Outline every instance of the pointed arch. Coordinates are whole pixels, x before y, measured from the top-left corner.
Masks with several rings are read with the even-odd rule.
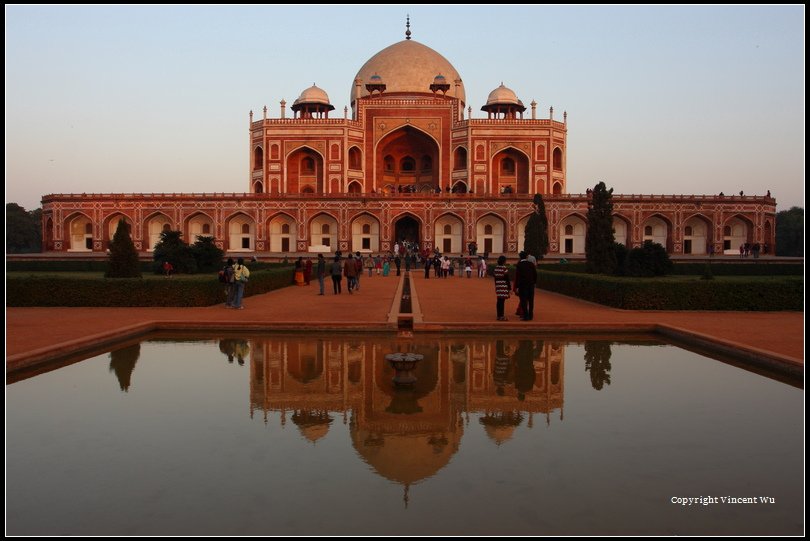
[[[508,145],[492,155],[491,163],[492,188],[491,193],[495,194],[508,193],[529,194],[530,156],[526,152],[512,145]]]
[[[467,162],[468,160],[466,147],[462,145],[455,147],[453,158],[453,170],[463,170],[467,168]]]
[[[348,151],[348,168],[354,170],[362,170],[362,152],[357,145],[351,145]]]
[[[83,212],[73,212],[66,217],[63,222],[63,231],[67,241],[67,251],[72,252],[88,252],[93,250],[94,244],[94,227],[91,218]]]
[[[553,170],[558,171],[563,171],[563,154],[562,150],[559,146],[555,146],[552,155],[553,166]]]
[[[234,252],[247,252],[255,250],[256,222],[250,215],[240,211],[233,214],[226,218],[225,222],[226,226],[228,244],[226,250]]]
[[[440,165],[442,161],[442,145],[432,134],[416,126],[409,124],[392,130],[376,143],[373,152],[373,178],[374,186],[393,184],[395,191],[406,190],[417,191],[426,186],[434,188],[439,186]],[[421,169],[420,164],[429,164],[429,169]]]
[[[632,224],[631,220],[618,212],[614,212],[612,216],[612,221],[614,242],[624,245],[626,247],[632,247],[631,238]]]
[[[454,183],[451,189],[451,193],[468,193],[468,186],[466,182],[459,180]]]
[[[144,218],[142,224],[143,229],[141,238],[145,239],[145,250],[152,252],[160,240],[161,234],[168,225],[169,230],[174,230],[173,223],[170,217],[162,211],[154,211]]]
[[[641,224],[642,243],[648,240],[662,245],[668,253],[672,253],[673,244],[672,241],[672,223],[670,219],[664,215],[659,213],[655,213],[646,217]]]
[[[568,214],[559,221],[560,254],[585,254],[585,243],[587,227],[587,218],[580,213],[574,212]]]
[[[422,235],[425,225],[421,218],[417,215],[410,211],[405,210],[391,217],[391,222],[394,236],[393,241],[398,242],[407,241],[419,243],[422,248]]]
[[[708,248],[713,242],[713,229],[712,222],[710,218],[701,213],[695,213],[687,217],[683,222],[683,236],[683,253],[687,255],[691,254],[696,255],[703,255],[708,252]]]
[[[748,243],[752,243],[754,226],[753,222],[744,215],[738,213],[727,217],[723,223],[723,249],[724,253],[735,254],[739,254],[739,246]]]
[[[215,221],[212,216],[203,211],[197,211],[185,218],[183,226],[184,237],[187,238],[189,243],[195,243],[201,237],[209,237],[216,238]]]
[[[277,212],[268,217],[266,229],[268,233],[269,251],[277,253],[287,253],[296,251],[297,227],[297,222],[293,216],[285,212]]]
[[[454,212],[445,212],[436,218],[434,222],[434,233],[435,245],[443,254],[461,254],[463,250],[464,221],[462,217]]]
[[[309,252],[332,252],[338,250],[338,240],[339,236],[338,221],[330,212],[322,211],[313,216],[309,221],[308,228]]]
[[[369,212],[361,212],[350,218],[352,237],[351,251],[356,252],[358,251],[366,253],[379,252],[380,248],[379,244],[381,227],[378,218]]]
[[[502,217],[494,213],[485,213],[476,220],[476,241],[479,253],[490,254],[499,254],[504,253],[506,232],[506,224]]]
[[[324,193],[324,171],[326,160],[324,155],[312,146],[305,144],[292,150],[285,155],[284,181],[285,185],[285,193],[289,194],[308,193]]]
[[[254,149],[253,156],[253,170],[255,171],[263,169],[264,159],[264,154],[263,149],[261,145],[257,145]]]

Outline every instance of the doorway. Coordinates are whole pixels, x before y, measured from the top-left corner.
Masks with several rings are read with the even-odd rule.
[[[396,221],[395,226],[395,235],[394,242],[401,242],[406,241],[420,243],[419,224],[417,220],[410,216],[405,216]]]

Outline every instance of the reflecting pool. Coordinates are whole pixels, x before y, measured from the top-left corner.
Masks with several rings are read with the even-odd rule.
[[[803,389],[674,346],[644,338],[622,342],[547,335],[472,337],[425,335],[225,335],[215,340],[175,334],[161,335],[23,379],[9,375],[6,391],[6,526],[8,534],[132,535],[441,534],[663,534],[803,534]],[[396,386],[386,355],[397,351],[420,354],[413,386]]]

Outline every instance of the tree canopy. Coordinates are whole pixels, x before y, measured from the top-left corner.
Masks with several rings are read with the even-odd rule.
[[[804,242],[803,244],[804,221],[804,213],[803,208],[794,206],[788,210],[778,212],[776,216],[776,255],[781,256],[803,256]]]
[[[6,203],[6,253],[36,253],[41,251],[41,209],[36,209],[32,211],[27,211],[22,207],[15,203]]]
[[[544,255],[548,252],[548,222],[543,199],[541,194],[535,194],[533,202],[534,206],[534,211],[530,216],[525,228],[524,245],[524,250],[538,259],[542,259]]]
[[[614,247],[612,189],[607,189],[605,183],[600,181],[594,188],[588,203],[586,242],[586,259],[588,271],[594,273],[611,274],[615,273],[617,266],[616,254]]]

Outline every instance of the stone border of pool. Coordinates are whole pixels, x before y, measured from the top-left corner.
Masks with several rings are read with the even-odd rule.
[[[279,332],[383,333],[396,333],[396,322],[383,324],[313,324],[306,322],[294,322],[270,324],[263,322],[247,322],[149,321],[139,324],[131,325],[11,356],[6,357],[6,373],[33,368],[67,357],[108,350],[114,345],[160,331]],[[534,325],[530,327],[516,323],[497,327],[497,332],[504,334],[524,334],[528,333],[580,335],[584,338],[596,334],[603,335],[607,333],[621,335],[644,334],[654,338],[662,338],[675,344],[683,343],[731,358],[751,367],[772,371],[791,378],[803,378],[804,368],[802,363],[780,354],[734,343],[712,336],[664,324],[611,324],[607,323],[553,324]],[[458,333],[491,334],[494,330],[491,324],[472,324],[468,322],[435,324],[415,323],[413,332],[420,334],[454,334]]]
[[[742,365],[781,374],[792,379],[804,379],[803,346],[800,358],[779,353],[797,351],[804,340],[794,331],[803,320],[803,314],[756,314],[717,312],[689,314],[666,312],[633,312],[617,310],[538,290],[538,301],[542,309],[535,321],[490,322],[494,307],[494,297],[490,280],[450,278],[426,280],[417,274],[410,274],[410,312],[400,313],[405,273],[400,277],[362,278],[362,291],[354,295],[329,295],[315,298],[313,289],[291,287],[246,299],[247,310],[226,310],[222,305],[203,308],[7,308],[7,351],[16,352],[6,357],[6,373],[32,369],[59,359],[107,351],[113,345],[157,331],[391,333],[400,330],[419,334],[440,333],[507,334],[528,333],[588,335],[610,333],[622,335],[645,333],[651,337],[704,350],[733,360]],[[769,345],[779,346],[785,339],[793,346],[763,349]],[[86,329],[101,329],[85,336]]]

